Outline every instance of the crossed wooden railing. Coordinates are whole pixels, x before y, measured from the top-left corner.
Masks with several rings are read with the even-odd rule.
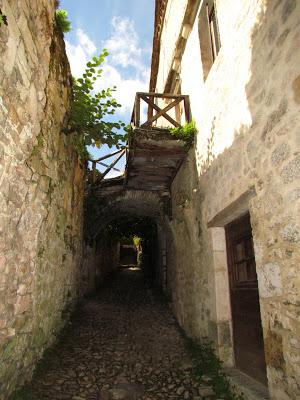
[[[153,127],[157,123],[159,118],[163,118],[176,127],[180,127],[183,122],[191,122],[192,117],[190,107],[189,96],[185,95],[162,94],[138,92],[136,95],[131,122],[134,127],[140,127],[144,128],[149,127]],[[147,119],[145,122],[141,123],[141,99],[147,104]],[[175,118],[168,113],[173,109]],[[163,108],[157,104],[159,101],[165,105]],[[182,114],[184,114],[185,120],[182,122]]]
[[[87,160],[92,163],[92,168],[89,172],[88,180],[92,183],[97,183],[103,180],[106,175],[112,170],[114,170],[118,172],[123,172],[118,169],[115,166],[120,159],[126,154],[127,148],[123,148],[118,150],[114,152],[101,157],[95,160]],[[103,161],[114,156],[115,156],[116,154],[116,156],[113,161],[109,165],[105,163],[103,163]],[[97,164],[106,167],[106,170],[102,173],[97,170]]]
[[[179,127],[186,122],[191,122],[192,119],[189,98],[189,96],[185,95],[162,94],[138,92],[136,96],[132,115],[131,124],[133,128],[169,127],[171,125],[175,127]],[[92,164],[92,168],[88,173],[88,180],[92,183],[98,183],[103,180],[106,175],[112,170],[120,172],[115,166],[123,156],[127,155],[128,147],[126,147],[101,157],[95,160],[87,160]],[[141,103],[142,99],[147,105],[147,120],[141,124]],[[164,121],[164,126],[157,126],[159,118],[162,118],[169,122],[167,126]],[[114,156],[116,156],[111,164],[106,164],[103,161]],[[97,164],[98,164],[107,168],[102,174],[97,168]],[[161,106],[157,104],[159,102],[165,106]],[[172,116],[168,113],[172,110]]]

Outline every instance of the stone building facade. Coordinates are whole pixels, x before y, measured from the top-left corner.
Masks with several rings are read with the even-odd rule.
[[[1,0],[0,7],[7,18],[7,25],[0,25],[0,261],[0,399],[6,400],[13,389],[29,380],[37,361],[46,347],[50,346],[65,322],[80,293],[82,242],[82,206],[84,175],[70,137],[62,133],[65,116],[70,104],[70,73],[62,33],[58,32],[54,20],[55,0],[17,1]]]
[[[227,367],[236,366],[268,387],[272,399],[283,400],[300,398],[300,285],[299,274],[300,250],[300,2],[296,0],[222,0],[210,1],[188,0],[156,1],[156,20],[150,92],[186,94],[190,96],[192,113],[197,125],[198,132],[195,142],[171,186],[172,214],[167,233],[167,282],[177,320],[191,336],[208,339],[214,341],[218,354]],[[261,343],[252,344],[252,340],[258,340],[261,334]],[[255,372],[256,367],[262,371],[261,376]]]

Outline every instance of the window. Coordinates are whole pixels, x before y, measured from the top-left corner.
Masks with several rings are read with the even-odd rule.
[[[212,6],[210,11],[208,3],[206,6],[208,19],[210,38],[211,43],[211,47],[213,62],[217,56],[220,49],[220,42],[218,28],[215,9],[214,3]]]
[[[198,27],[200,46],[204,81],[206,79],[213,64],[219,52],[221,45],[218,26],[217,15],[216,8],[213,0],[207,0],[209,1],[204,1],[199,15],[199,23]]]

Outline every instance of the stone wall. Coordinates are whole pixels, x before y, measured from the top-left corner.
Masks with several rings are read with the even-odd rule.
[[[55,0],[24,1],[1,0],[0,7],[7,18],[8,26],[2,25],[0,31],[0,233],[0,399],[7,399],[10,392],[30,378],[35,365],[45,349],[55,340],[56,335],[64,324],[78,296],[80,275],[82,219],[83,170],[80,166],[77,155],[71,143],[72,139],[61,132],[70,99],[70,74],[62,34],[57,31],[54,22]]]
[[[295,0],[269,1],[265,0],[251,1],[217,0],[216,5],[222,46],[205,82],[203,78],[197,17],[181,60],[181,79],[182,93],[190,95],[192,111],[199,131],[195,143],[172,185],[173,218],[170,224],[172,233],[169,238],[168,282],[172,292],[174,310],[179,321],[191,335],[211,338],[216,344],[217,350],[227,365],[233,365],[231,322],[224,225],[250,210],[255,250],[269,387],[272,398],[280,400],[295,399],[300,396],[300,322],[300,283],[299,278],[300,242],[300,99],[299,91],[300,73],[300,3]],[[162,41],[162,47],[157,92],[163,92],[165,83],[159,76],[167,76],[162,66],[164,54],[173,45]],[[171,25],[169,20],[164,29]]]
[[[82,295],[92,292],[103,284],[106,278],[113,274],[119,264],[120,248],[119,243],[105,237],[103,237],[92,245],[84,245],[81,281],[80,287]]]

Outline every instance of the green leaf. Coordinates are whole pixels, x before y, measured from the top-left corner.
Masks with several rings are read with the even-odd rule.
[[[68,18],[68,14],[66,10],[60,9],[58,10],[56,10],[55,15],[56,21],[58,26],[64,34],[65,33],[70,32],[71,28],[71,23]]]
[[[112,93],[116,87],[103,89],[99,92],[95,92],[95,85],[102,73],[102,69],[96,70],[95,67],[99,66],[107,55],[105,48],[98,57],[94,57],[87,63],[87,67],[81,78],[73,80],[73,100],[71,106],[70,119],[70,123],[72,130],[78,132],[78,139],[75,144],[79,154],[86,158],[87,152],[85,146],[90,145],[99,147],[106,143],[110,148],[114,145],[119,146],[124,140],[124,135],[119,132],[125,125],[122,121],[115,122],[109,121],[108,116],[114,114],[116,108],[120,106],[112,96]]]

